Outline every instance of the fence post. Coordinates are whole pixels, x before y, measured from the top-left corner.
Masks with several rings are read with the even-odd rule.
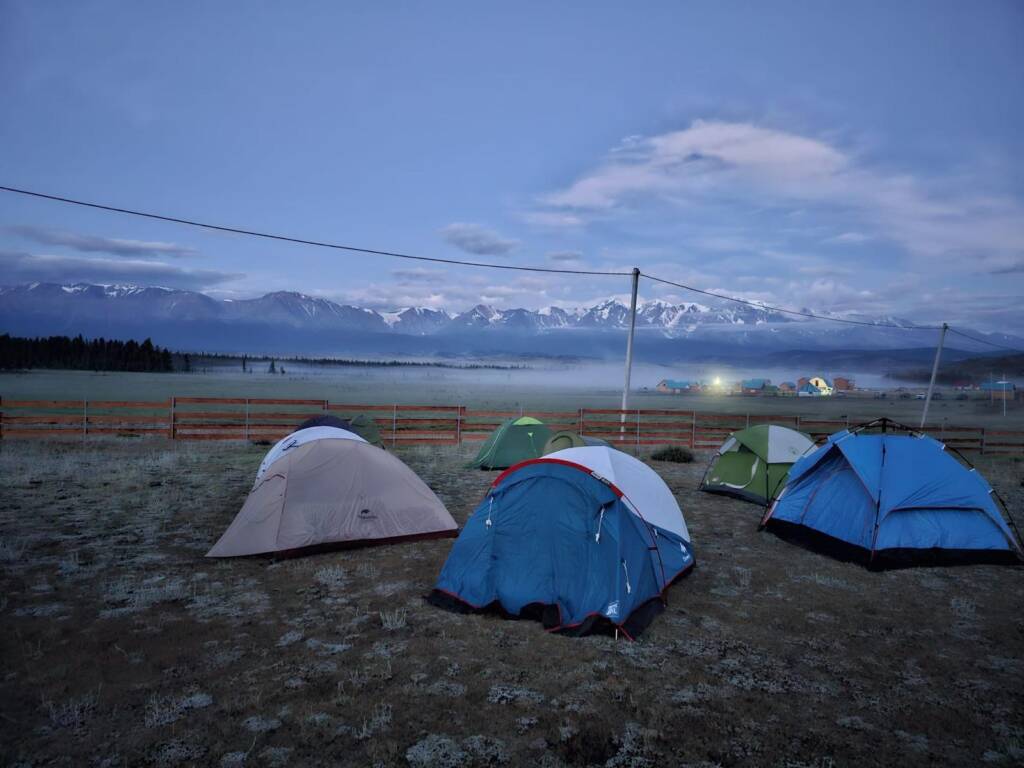
[[[696,411],[691,411],[691,440],[690,447],[692,451],[696,449],[695,439],[696,429]]]
[[[584,433],[584,429],[585,409],[582,407],[579,408],[578,423],[578,434],[582,436]]]
[[[176,408],[176,397],[170,397],[170,409],[169,432],[169,438],[173,441],[177,439],[176,434],[175,414]]]
[[[393,404],[392,436],[392,448],[394,449],[396,445],[396,439],[397,417],[397,404]]]
[[[0,396],[0,440],[4,439],[3,438],[3,419],[2,400],[2,396]]]
[[[749,428],[750,424],[750,415],[748,412],[746,415],[746,428]]]
[[[980,441],[980,454],[984,456],[985,450],[986,437],[985,434],[985,429],[983,426],[980,430],[981,434]]]
[[[636,409],[636,436],[635,451],[635,455],[639,456],[640,452],[640,409]]]
[[[457,406],[456,427],[456,445],[462,446],[462,422],[464,406],[460,405]]]
[[[250,429],[249,425],[250,421],[250,399],[246,397],[245,402],[245,416],[244,435],[244,439],[248,442],[250,434]]]
[[[83,400],[83,420],[82,424],[83,430],[83,438],[84,440],[88,433],[88,400]]]

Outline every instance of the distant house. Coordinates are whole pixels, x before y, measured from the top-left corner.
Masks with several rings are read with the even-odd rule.
[[[815,387],[819,390],[819,394],[823,396],[829,396],[833,394],[834,390],[833,383],[821,377],[810,377],[809,384]]]
[[[990,381],[988,382],[983,382],[980,387],[981,391],[992,399],[999,400],[1014,400],[1016,393],[1016,387],[1014,383],[1007,381]]]
[[[822,396],[822,393],[820,389],[809,381],[808,381],[797,389],[797,395],[801,397],[806,397],[810,396],[815,397]]]
[[[699,392],[703,386],[698,382],[683,380],[662,379],[658,384],[656,388],[658,392],[673,394],[678,394],[690,392]]]
[[[809,383],[810,379],[809,377],[802,377],[798,379],[796,385],[796,389],[798,390],[805,386],[805,385]]]
[[[770,387],[774,390],[769,379],[761,378],[754,378],[741,381],[740,389],[743,394],[750,395],[764,394],[766,389]]]
[[[840,377],[836,376],[833,381],[833,384],[835,391],[852,391],[856,389],[855,382],[852,378],[844,377]]]
[[[786,395],[790,395],[794,394],[797,390],[797,386],[795,383],[786,381],[788,382],[783,382],[778,385],[778,393]]]

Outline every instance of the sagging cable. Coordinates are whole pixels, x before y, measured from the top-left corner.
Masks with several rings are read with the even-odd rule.
[[[599,521],[595,538],[595,542],[598,543],[600,542],[601,531],[605,509],[606,508],[602,507],[600,512]]]
[[[493,496],[490,496],[489,499],[488,511],[488,515],[485,524],[486,528],[490,529],[492,525]]]
[[[621,561],[625,576],[625,583],[627,594],[631,594],[631,588],[626,561],[624,559]]]

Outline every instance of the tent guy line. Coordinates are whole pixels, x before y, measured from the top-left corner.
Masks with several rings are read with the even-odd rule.
[[[72,205],[199,228],[278,241],[357,253],[426,262],[512,271],[578,275],[630,277],[633,272],[565,269],[534,266],[521,266],[416,255],[301,238],[196,221],[184,218],[86,201],[4,185],[0,185],[0,191]],[[717,299],[738,303],[769,311],[851,325],[887,328],[905,331],[941,330],[941,326],[927,325],[903,326],[897,324],[854,320],[789,309],[709,291],[655,276],[641,271],[641,276],[653,281]],[[973,341],[1017,352],[1022,350],[993,343],[960,332],[950,327],[949,330]]]

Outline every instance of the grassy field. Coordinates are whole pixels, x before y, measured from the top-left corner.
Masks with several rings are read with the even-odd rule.
[[[374,404],[410,403],[462,405],[485,409],[575,410],[579,408],[617,408],[621,401],[621,389],[595,386],[584,368],[570,377],[545,371],[522,370],[513,371],[400,368],[342,368],[323,373],[292,373],[282,376],[228,372],[180,374],[111,373],[48,371],[0,374],[0,396],[6,399],[158,400],[176,396],[315,398],[340,402]],[[675,396],[640,390],[632,393],[629,406],[641,408],[671,408],[719,413],[775,414],[830,419],[849,417],[854,424],[884,416],[913,425],[919,423],[923,402],[917,400],[875,399],[870,393],[840,398],[747,397],[735,396]],[[948,392],[932,405],[929,421],[1024,430],[1024,407],[1011,403],[1004,418],[1001,405],[977,396],[967,401],[955,401]]]
[[[756,529],[760,509],[742,502],[695,492],[704,464],[653,464],[681,502],[694,542],[698,567],[668,592],[669,605],[636,644],[605,637],[575,639],[545,634],[537,623],[449,613],[424,603],[452,543],[442,539],[293,558],[209,561],[202,557],[239,510],[265,448],[240,444],[197,446],[159,441],[100,440],[87,443],[10,442],[0,448],[0,763],[13,766],[343,765],[416,766],[859,766],[1008,765],[1024,762],[1024,568],[988,566],[875,573],[796,548]],[[404,449],[398,454],[433,487],[461,525],[496,474],[465,470],[468,449]],[[1018,513],[1024,506],[1024,462],[984,460],[979,467]]]

